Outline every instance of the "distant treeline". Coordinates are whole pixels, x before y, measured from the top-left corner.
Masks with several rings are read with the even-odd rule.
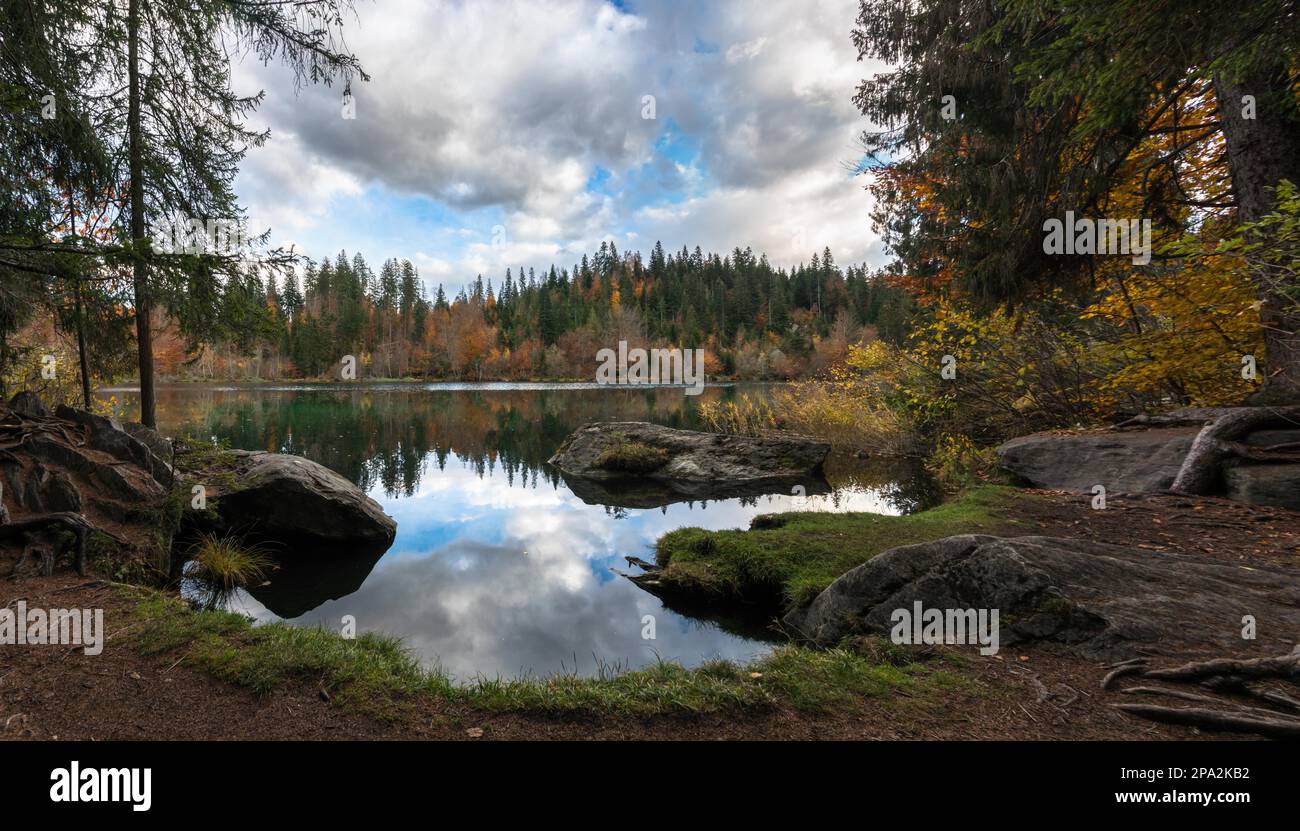
[[[415,267],[407,260],[388,259],[375,273],[360,253],[309,264],[301,277],[250,283],[246,289],[265,296],[264,310],[254,316],[237,341],[204,345],[196,361],[175,349],[159,370],[170,376],[288,378],[336,375],[344,355],[356,356],[361,377],[431,377],[469,379],[592,378],[598,350],[624,339],[631,344],[706,349],[706,370],[713,375],[749,378],[793,378],[817,373],[838,359],[849,345],[877,332],[888,341],[903,337],[911,300],[864,266],[838,268],[828,248],[791,271],[776,268],[747,248],[724,256],[695,249],[667,255],[657,242],[647,263],[639,252],[619,252],[612,243],[602,243],[599,251],[568,268],[508,269],[497,284],[481,276],[451,299],[440,284],[430,298]],[[249,321],[246,305],[239,317]]]

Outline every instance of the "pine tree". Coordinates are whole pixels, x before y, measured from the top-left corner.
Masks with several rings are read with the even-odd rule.
[[[264,59],[278,57],[288,64],[297,83],[364,76],[354,58],[333,48],[348,0],[323,0],[293,7],[272,3],[235,3],[222,0],[196,0],[182,5],[165,0],[128,0],[125,16],[110,4],[99,6],[104,13],[90,22],[86,35],[103,50],[102,97],[96,88],[84,90],[104,116],[100,129],[113,132],[125,149],[125,167],[129,188],[127,246],[132,264],[141,392],[141,422],[154,427],[155,407],[151,312],[157,300],[181,320],[182,328],[194,340],[231,318],[213,311],[224,304],[223,290],[243,293],[247,288],[239,258],[224,252],[165,256],[153,250],[145,230],[154,222],[191,218],[241,223],[242,217],[232,186],[237,166],[247,148],[264,142],[266,135],[248,130],[243,120],[261,98],[236,95],[230,87],[230,53],[248,46]],[[239,296],[225,306],[238,305]]]

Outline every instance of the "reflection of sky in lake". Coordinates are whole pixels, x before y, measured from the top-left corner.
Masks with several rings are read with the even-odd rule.
[[[806,497],[766,496],[747,506],[736,500],[623,512],[620,519],[602,507],[585,504],[562,486],[506,484],[504,476],[480,475],[452,460],[443,472],[424,476],[414,497],[389,499],[378,489],[371,493],[398,522],[398,538],[356,593],[326,602],[295,621],[338,629],[344,615],[354,615],[359,631],[375,630],[402,635],[406,644],[428,664],[436,663],[462,681],[477,674],[511,676],[526,672],[543,675],[564,669],[593,672],[600,663],[641,666],[660,656],[692,665],[713,657],[744,659],[760,653],[766,646],[663,609],[661,602],[610,570],[625,567],[625,554],[652,558],[653,541],[666,532],[689,524],[714,529],[746,527],[755,514],[798,509],[895,511],[870,489],[841,491],[835,496]],[[262,620],[276,619],[253,598],[242,594],[231,607]],[[644,615],[655,616],[655,640],[642,639]]]
[[[160,427],[166,435],[222,438],[233,447],[296,453],[330,467],[363,487],[399,522],[395,544],[376,562],[364,557],[284,556],[270,583],[234,597],[230,607],[264,621],[284,618],[338,631],[345,616],[354,616],[358,630],[396,634],[424,663],[440,665],[458,679],[576,670],[591,674],[601,665],[643,666],[660,656],[690,665],[715,657],[748,659],[768,645],[664,608],[660,601],[610,570],[633,570],[622,559],[629,555],[651,560],[656,538],[679,527],[745,528],[756,514],[787,510],[861,510],[895,514],[914,497],[894,487],[908,477],[893,465],[885,470],[831,477],[842,488],[828,496],[775,496],[677,504],[655,509],[611,509],[582,502],[545,461],[572,430],[591,420],[645,420],[689,429],[698,427],[697,399],[731,400],[738,394],[765,396],[767,386],[711,387],[695,398],[670,389],[619,390],[579,384],[369,384],[345,387],[284,384],[252,387],[204,385],[163,386],[159,396]],[[655,640],[642,639],[644,615],[655,616]],[[892,490],[888,499],[873,489],[844,482],[863,482]]]

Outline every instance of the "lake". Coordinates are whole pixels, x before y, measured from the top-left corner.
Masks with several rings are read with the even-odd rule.
[[[288,552],[267,586],[236,593],[226,605],[261,622],[279,620],[340,630],[349,615],[358,630],[397,634],[425,665],[440,667],[458,680],[638,667],[664,657],[690,666],[712,658],[749,659],[772,647],[765,622],[706,612],[703,617],[678,613],[613,571],[628,570],[624,556],[652,558],[656,538],[677,527],[745,528],[756,514],[793,510],[907,512],[927,501],[925,484],[914,471],[833,457],[827,473],[833,492],[811,496],[784,494],[673,504],[647,509],[590,504],[571,491],[546,461],[570,431],[590,420],[644,420],[687,429],[700,427],[698,404],[740,395],[767,397],[773,388],[760,384],[713,385],[697,396],[685,396],[681,388],[599,387],[593,384],[460,384],[379,383],[351,385],[165,385],[158,389],[158,427],[166,435],[222,439],[235,448],[299,454],[336,470],[373,496],[398,523],[396,541],[382,557],[320,560],[305,552]],[[133,414],[137,394],[132,390],[107,389]]]

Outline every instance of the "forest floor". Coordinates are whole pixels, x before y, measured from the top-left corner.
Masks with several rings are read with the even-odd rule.
[[[1107,705],[1134,700],[1117,689],[1102,690],[1105,666],[1039,646],[1012,647],[988,658],[970,650],[939,650],[902,665],[866,666],[865,659],[846,657],[804,690],[781,673],[820,672],[825,668],[805,649],[759,669],[738,668],[693,699],[700,671],[676,675],[673,688],[687,697],[647,706],[625,707],[627,701],[645,702],[622,687],[618,702],[591,691],[611,689],[613,682],[531,682],[527,687],[459,693],[435,684],[396,697],[394,706],[365,707],[368,688],[349,694],[333,664],[274,653],[278,666],[254,662],[250,656],[290,647],[281,640],[256,639],[229,616],[190,612],[158,593],[61,572],[49,577],[0,578],[0,607],[103,608],[107,641],[100,656],[67,646],[0,646],[0,739],[913,739],[1180,739],[1205,737],[1193,728],[1156,725],[1121,713]],[[1199,554],[1237,562],[1300,567],[1300,514],[1213,499],[1164,496],[1111,497],[1106,511],[1091,511],[1088,496],[1026,490],[1006,525],[989,532],[1010,535],[1040,534]],[[828,698],[820,687],[839,683],[848,667],[858,673],[843,684],[850,694]],[[291,639],[339,643],[333,634],[319,633]],[[637,684],[652,683],[656,675],[635,675]],[[13,563],[0,562],[0,574],[8,574]],[[760,696],[751,685],[770,684]]]

